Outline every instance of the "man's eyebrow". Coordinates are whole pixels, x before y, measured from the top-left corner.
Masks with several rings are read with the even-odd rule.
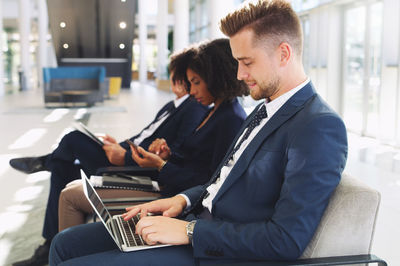
[[[239,61],[244,60],[248,60],[252,58],[248,57],[237,57],[239,58],[235,58]]]

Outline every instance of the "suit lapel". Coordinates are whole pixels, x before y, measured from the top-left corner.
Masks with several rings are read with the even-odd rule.
[[[184,107],[189,102],[189,98],[188,98],[178,106],[178,108],[173,107],[169,106],[169,108],[167,110],[173,109],[168,116],[158,127],[153,134],[156,134],[167,122],[167,121],[171,119],[176,112]],[[157,117],[153,122],[157,121],[158,117],[157,115]],[[174,105],[174,103],[172,100],[171,104]],[[161,113],[160,115],[162,115]]]
[[[256,113],[257,111],[263,103],[262,103],[258,105],[254,108],[254,109],[249,115],[243,123],[243,124],[236,135],[229,148],[228,148],[226,153],[223,159],[217,169],[221,169],[224,163],[227,159],[231,152],[234,148],[237,143],[238,140],[248,126],[251,121],[253,117]],[[215,172],[213,177],[209,183],[213,183],[217,177],[218,172],[219,171]]]
[[[239,177],[242,176],[243,172],[247,169],[255,154],[264,141],[277,129],[295,114],[304,107],[304,105],[308,99],[309,99],[316,93],[310,81],[304,88],[303,88],[290,98],[270,119],[267,123],[258,133],[246,148],[233,168],[214,199],[213,203],[217,201],[220,196],[224,194],[232,184],[234,184]]]

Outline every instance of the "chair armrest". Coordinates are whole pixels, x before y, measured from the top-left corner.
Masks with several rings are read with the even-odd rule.
[[[257,266],[261,265],[268,266],[317,266],[340,265],[348,265],[363,264],[376,263],[380,266],[387,266],[387,263],[383,260],[376,256],[371,254],[366,254],[364,255],[338,256],[332,257],[313,258],[307,259],[301,259],[293,261],[246,261],[240,260],[230,263],[222,263],[217,260],[209,260],[203,265],[213,265],[226,266],[230,265]]]
[[[109,167],[104,167],[97,169],[96,174],[96,175],[111,174],[119,173],[123,173],[140,176],[147,176],[152,178],[158,176],[158,172],[157,168],[142,168],[138,166],[113,166]]]

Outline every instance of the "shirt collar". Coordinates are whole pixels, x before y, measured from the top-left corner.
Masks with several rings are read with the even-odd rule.
[[[189,94],[187,94],[183,96],[178,99],[176,99],[174,100],[174,104],[175,108],[178,108],[189,96]]]
[[[310,78],[308,77],[304,82],[273,100],[268,102],[268,100],[265,101],[266,108],[269,119],[270,118],[289,100],[292,96],[310,82]]]

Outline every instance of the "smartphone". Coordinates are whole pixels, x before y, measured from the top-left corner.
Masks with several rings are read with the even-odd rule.
[[[137,147],[137,145],[133,143],[130,139],[126,139],[125,141],[129,144],[132,145],[130,146],[134,148],[136,152],[138,152]]]

